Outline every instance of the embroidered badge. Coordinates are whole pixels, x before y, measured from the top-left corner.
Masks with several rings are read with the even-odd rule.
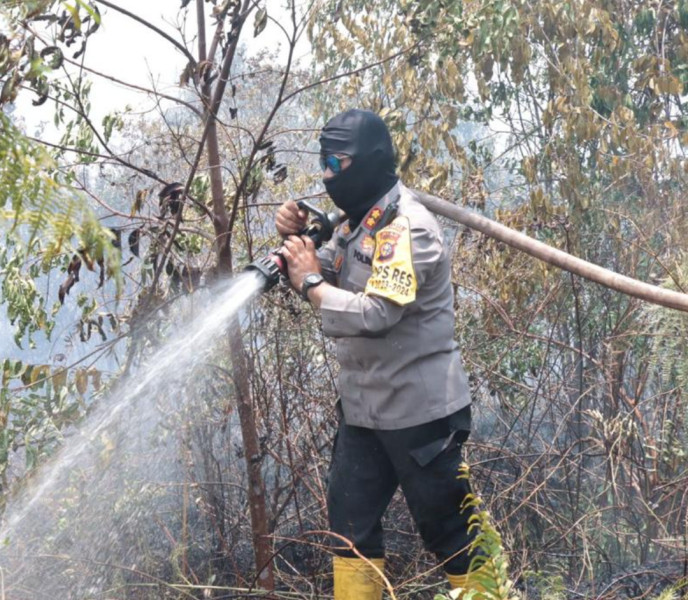
[[[372,274],[367,283],[365,293],[385,298],[398,304],[403,305],[413,302],[416,297],[417,283],[412,258],[410,225],[407,217],[398,217],[376,234],[376,249],[373,259]]]
[[[395,246],[390,242],[386,242],[382,244],[378,257],[380,261],[386,261],[390,259],[394,256],[394,250]]]
[[[374,207],[368,214],[365,220],[365,224],[366,228],[370,229],[374,228],[382,216],[382,210],[378,207]]]
[[[347,221],[341,226],[340,233],[340,234],[344,236],[348,236],[351,232],[350,225],[348,221]]]
[[[334,265],[333,264],[334,270],[338,273],[341,269],[341,268],[343,261],[343,255],[340,255],[335,258]]]
[[[361,242],[361,247],[362,251],[368,253],[372,253],[375,247],[375,239],[371,236],[366,234],[363,238]]]

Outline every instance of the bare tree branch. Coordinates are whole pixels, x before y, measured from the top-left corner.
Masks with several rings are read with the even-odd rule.
[[[183,45],[166,33],[151,23],[140,17],[106,0],[95,0],[98,2],[138,22],[144,26],[150,29],[168,41],[178,49],[192,64],[196,64],[195,58],[193,56]]]

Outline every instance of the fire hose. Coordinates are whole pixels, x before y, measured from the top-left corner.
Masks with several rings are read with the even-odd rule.
[[[423,192],[414,191],[421,203],[433,213],[441,215],[519,250],[535,258],[606,287],[645,301],[681,311],[688,312],[688,294],[678,292],[653,285],[622,275],[569,254],[507,227],[472,211]]]
[[[415,194],[421,203],[433,213],[441,215],[521,251],[537,259],[604,286],[622,293],[648,302],[688,313],[688,294],[682,293],[643,282],[617,273],[574,256],[564,251],[559,250],[470,210],[423,192],[414,190]],[[317,248],[330,239],[336,227],[344,218],[344,214],[335,212],[329,214],[301,200],[297,205],[312,216],[311,222],[298,234],[310,236]],[[265,281],[263,291],[269,291],[287,272],[286,260],[280,255],[280,248],[270,252],[267,256],[257,260],[248,265],[245,270],[261,273]]]

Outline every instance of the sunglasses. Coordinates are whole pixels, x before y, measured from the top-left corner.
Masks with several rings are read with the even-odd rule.
[[[331,154],[329,155],[320,155],[320,166],[323,172],[329,168],[332,173],[336,175],[340,173],[342,169],[342,162],[346,157],[339,158],[335,155]]]

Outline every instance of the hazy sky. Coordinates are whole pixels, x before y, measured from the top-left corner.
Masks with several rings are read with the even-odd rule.
[[[176,95],[179,79],[187,62],[186,58],[169,42],[148,28],[115,10],[100,5],[102,16],[101,29],[90,37],[87,50],[83,59],[85,66],[95,69],[117,79],[149,89],[154,85],[161,92]],[[113,0],[121,7],[150,22],[177,40],[185,37],[187,46],[196,54],[195,2],[191,2],[187,10],[180,11],[181,0]],[[104,115],[128,104],[136,108],[150,108],[152,103],[144,93],[138,93],[100,77],[88,75],[93,84],[91,96],[94,121],[98,124]],[[270,20],[263,34],[253,38],[253,14],[245,25],[241,41],[251,54],[267,46],[274,50],[277,40],[283,40],[282,33]],[[18,111],[26,120],[29,130],[42,121],[52,122],[55,108],[54,103],[49,101],[37,108],[31,106],[32,94],[23,94],[18,101]],[[285,12],[283,3],[272,0],[268,3],[268,14],[283,19]],[[208,37],[214,32],[213,20],[209,18],[207,26]]]

